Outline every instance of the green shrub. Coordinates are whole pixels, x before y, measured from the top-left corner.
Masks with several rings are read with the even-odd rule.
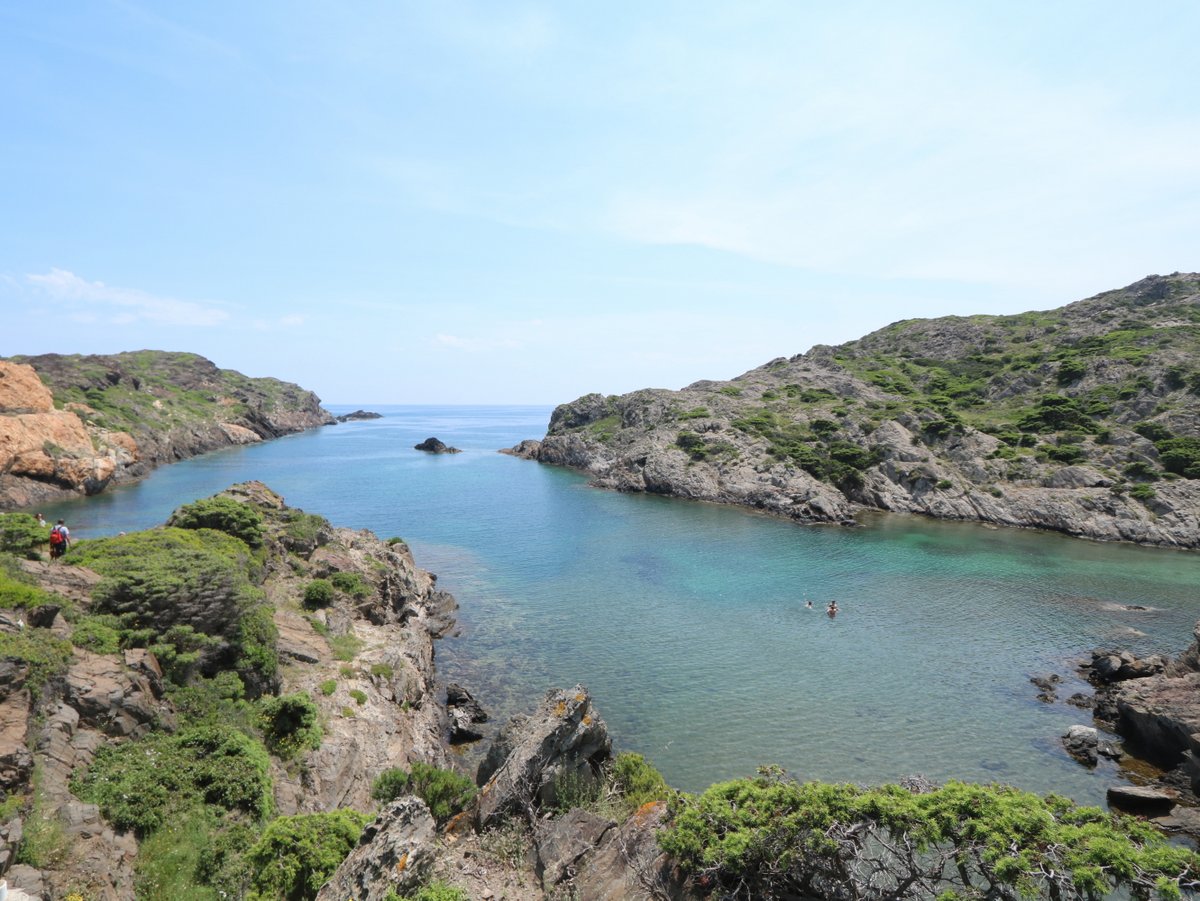
[[[121,648],[121,631],[119,618],[109,615],[87,615],[80,618],[74,625],[71,635],[71,641],[73,645],[101,654],[116,654]]]
[[[169,826],[157,830],[140,843],[135,863],[135,895],[138,901],[218,901],[221,897],[212,885],[202,884],[197,874],[208,849],[210,835],[214,828],[214,819],[207,809],[198,807],[172,815]]]
[[[1057,462],[1070,465],[1078,463],[1085,459],[1085,455],[1082,449],[1074,445],[1068,444],[1066,445],[1044,445],[1039,450],[1047,459]]]
[[[616,755],[612,767],[612,777],[614,785],[631,808],[635,809],[649,802],[667,800],[672,793],[663,776],[641,755],[630,751]]]
[[[364,642],[353,634],[345,634],[331,637],[327,639],[335,659],[346,662],[352,661],[364,646]]]
[[[330,580],[334,588],[356,598],[366,598],[371,594],[373,589],[363,578],[360,574],[351,572],[336,572],[331,575]]]
[[[1151,500],[1157,496],[1154,488],[1147,484],[1141,483],[1131,487],[1128,492],[1129,496],[1135,499],[1143,502]]]
[[[390,679],[394,676],[394,671],[392,666],[382,663],[371,664],[370,671],[371,676],[378,676],[386,679]]]
[[[1155,443],[1168,440],[1174,437],[1173,433],[1160,423],[1154,422],[1143,422],[1134,426],[1134,431],[1138,434]]]
[[[288,544],[297,549],[312,549],[321,543],[321,534],[330,528],[329,521],[320,515],[304,513],[302,510],[286,510],[284,534]]]
[[[1200,479],[1200,438],[1188,437],[1179,437],[1157,441],[1156,445],[1162,465],[1167,472],[1174,473],[1190,479]]]
[[[236,537],[252,548],[262,547],[263,538],[263,522],[261,513],[255,507],[228,497],[217,496],[181,506],[171,516],[166,525],[187,529],[212,529]]]
[[[252,888],[245,901],[310,901],[356,845],[364,827],[372,818],[368,815],[347,808],[330,812],[281,817],[270,823],[248,854],[248,861],[253,871]]]
[[[0,552],[20,554],[48,543],[49,537],[49,527],[40,525],[33,515],[24,513],[0,513]]]
[[[329,679],[320,683],[319,689],[321,694],[328,697],[334,694],[337,688],[337,681],[333,679]]]
[[[368,699],[367,694],[361,690],[357,689],[351,689],[348,693],[355,701],[360,706],[365,705]]]
[[[280,758],[290,759],[308,750],[319,748],[323,734],[319,719],[319,711],[312,699],[305,693],[295,693],[287,696],[261,698],[258,705],[260,721],[267,747]]]
[[[1072,384],[1077,381],[1085,375],[1087,371],[1087,367],[1082,361],[1075,359],[1066,359],[1060,365],[1056,375],[1056,380],[1059,386],[1066,386]]]
[[[398,768],[386,770],[373,782],[372,797],[385,805],[404,794],[415,794],[425,802],[431,813],[439,823],[444,822],[464,808],[472,799],[476,792],[475,784],[468,778],[450,770],[446,770],[421,762],[415,762],[408,773]]]
[[[41,689],[49,680],[66,672],[71,658],[71,644],[56,637],[48,630],[37,628],[27,628],[16,633],[0,633],[0,658],[11,658],[29,665],[29,674],[27,684],[36,697]]]
[[[194,634],[222,638],[227,645],[212,643],[213,655],[197,647],[182,652],[200,651],[202,669],[235,668],[256,685],[272,678],[277,664],[274,647],[275,631],[263,593],[255,584],[262,570],[242,540],[211,529],[190,530],[172,527],[79,543],[72,549],[73,562],[93,568],[103,576],[93,591],[93,612],[117,615],[129,633],[130,645],[151,644],[158,640],[177,645],[181,632],[167,638],[172,627],[187,626]]]
[[[1000,898],[1037,897],[1071,901],[1101,897],[1123,885],[1135,897],[1179,898],[1181,887],[1193,892],[1199,882],[1200,858],[1193,850],[1171,846],[1152,826],[1094,808],[1079,808],[1059,796],[1042,797],[1005,787],[952,783],[919,795],[894,785],[865,789],[849,785],[799,784],[765,771],[758,778],[719,783],[698,796],[678,799],[671,825],[658,834],[661,847],[675,857],[684,872],[701,878],[720,895],[732,897],[851,897],[866,901],[934,897],[970,898],[987,896]]]
[[[316,609],[331,606],[336,596],[333,584],[325,579],[313,579],[305,588],[303,598],[304,606],[310,609]]]
[[[947,490],[953,488],[953,484],[950,480],[942,479],[937,482],[935,487],[939,490]]]
[[[188,728],[174,734],[152,733],[144,739],[101,748],[86,773],[73,777],[71,789],[81,799],[99,805],[104,816],[119,829],[133,829],[143,836],[150,834],[176,814],[200,803],[231,811],[239,810],[260,821],[272,812],[273,799],[267,754],[261,745],[230,726],[216,724]]]
[[[31,608],[49,604],[66,605],[65,600],[23,580],[23,574],[18,573],[16,578],[10,575],[6,568],[0,568],[0,608],[12,609],[23,608]]]
[[[1127,465],[1123,468],[1122,473],[1126,478],[1144,481],[1152,481],[1157,479],[1159,475],[1158,471],[1149,463],[1142,461],[1136,461]]]
[[[403,795],[409,793],[410,773],[402,768],[389,768],[381,773],[373,782],[371,795],[374,800],[386,805]]]
[[[470,896],[462,889],[439,880],[436,880],[418,889],[414,895],[399,896],[392,887],[387,892],[382,901],[470,901]]]

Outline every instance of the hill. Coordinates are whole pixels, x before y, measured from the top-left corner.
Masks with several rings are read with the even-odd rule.
[[[314,394],[295,385],[270,378],[251,378],[232,370],[219,369],[211,361],[194,354],[144,350],[107,356],[62,355],[18,356],[0,362],[0,510],[19,507],[72,494],[95,494],[110,484],[139,477],[155,467],[223,447],[251,443],[334,422]]]
[[[805,354],[775,360],[728,381],[699,381],[679,391],[648,389],[621,396],[587,395],[555,409],[545,440],[523,451],[540,461],[585,469],[600,486],[751,506],[808,522],[852,523],[857,513],[870,509],[1047,529],[1084,537],[1188,548],[1200,547],[1200,274],[1157,276],[1047,312],[900,321],[841,347],[817,346]]]

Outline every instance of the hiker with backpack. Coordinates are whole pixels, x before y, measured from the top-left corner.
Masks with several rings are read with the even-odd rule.
[[[56,525],[51,529],[49,538],[51,559],[56,559],[62,556],[68,548],[70,543],[70,533],[63,520],[59,519]]]

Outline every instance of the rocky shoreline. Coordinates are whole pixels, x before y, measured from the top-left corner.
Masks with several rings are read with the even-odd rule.
[[[336,422],[313,393],[275,379],[253,379],[218,367],[198,355],[145,351],[107,356],[67,356],[55,354],[0,360],[0,511],[98,493],[110,485],[136,480],[161,465],[227,447],[254,443]]]
[[[1200,549],[1200,377],[1195,323],[1200,320],[1200,275],[1157,276],[1047,313],[902,321],[849,344],[777,359],[728,381],[700,381],[678,391],[647,389],[620,396],[587,395],[555,409],[543,440],[522,442],[507,453],[587,472],[596,486],[746,506],[808,523],[854,524],[858,512],[875,510],[1054,531],[1077,537],[1188,549]]]

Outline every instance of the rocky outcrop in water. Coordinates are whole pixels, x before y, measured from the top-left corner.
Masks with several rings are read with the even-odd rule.
[[[337,422],[342,423],[353,421],[362,421],[382,418],[382,414],[375,412],[360,409],[349,413],[336,416],[335,418]]]
[[[1074,536],[1186,548],[1200,548],[1200,275],[1157,276],[1050,312],[901,321],[852,343],[775,360],[729,381],[699,381],[679,391],[648,389],[621,396],[588,395],[556,408],[541,444],[523,443],[509,452],[586,471],[602,487],[749,506],[805,522],[850,524],[865,509],[1060,531]]]
[[[0,360],[0,509],[10,509],[71,495],[94,494],[112,484],[136,478],[158,466],[216,449],[261,441],[333,422],[315,395],[294,385],[269,378],[249,378],[193,354],[143,351],[106,356],[46,355]]]
[[[449,446],[436,437],[430,437],[414,446],[414,449],[434,454],[452,454],[461,453],[460,449]]]

